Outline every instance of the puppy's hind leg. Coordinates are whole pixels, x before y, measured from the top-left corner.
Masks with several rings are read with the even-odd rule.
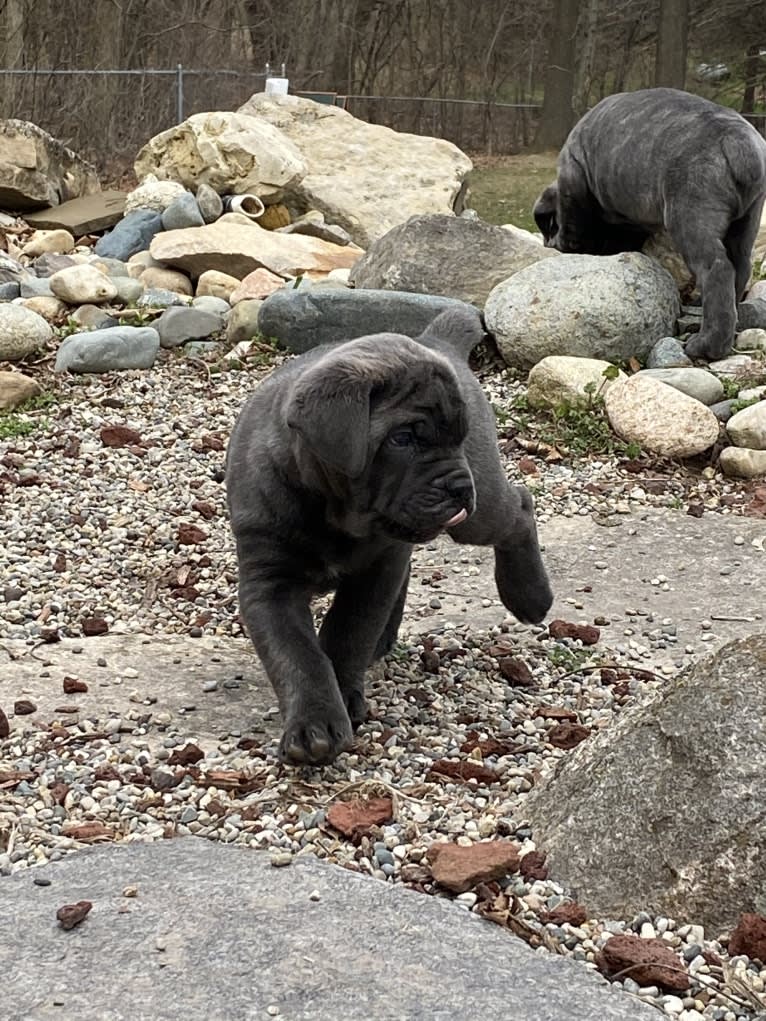
[[[690,357],[711,361],[723,358],[729,353],[733,344],[736,324],[736,273],[723,240],[729,228],[728,219],[724,212],[708,208],[696,208],[692,217],[686,206],[669,210],[666,219],[668,233],[694,275],[701,294],[703,315],[701,330],[686,343],[686,354]]]
[[[381,556],[361,571],[341,579],[331,607],[324,619],[319,636],[320,645],[332,664],[354,730],[366,719],[367,707],[364,691],[364,677],[366,669],[374,659],[378,650],[389,636],[392,645],[395,637],[389,635],[389,629],[395,620],[397,630],[404,604],[411,551],[409,546],[400,544],[395,547],[386,549]]]
[[[761,214],[765,199],[761,199],[754,203],[742,217],[731,224],[724,238],[724,243],[730,260],[735,270],[735,282],[736,300],[741,301],[746,291],[749,282],[752,269],[752,250],[760,226]]]
[[[410,577],[410,569],[408,565],[405,577],[401,588],[388,620],[378,640],[371,662],[377,661],[390,653],[396,641],[404,610]]]

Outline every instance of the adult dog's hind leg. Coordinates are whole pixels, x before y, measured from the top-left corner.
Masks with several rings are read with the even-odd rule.
[[[332,662],[340,689],[353,727],[357,727],[365,720],[367,710],[364,688],[364,675],[397,612],[400,599],[399,621],[403,604],[410,559],[410,547],[403,545],[388,549],[376,560],[361,571],[343,578],[338,587],[331,607],[325,617],[319,635],[320,646]]]
[[[731,224],[723,240],[730,260],[735,269],[735,282],[736,300],[741,301],[746,291],[749,282],[752,269],[752,251],[759,228],[764,201],[763,197],[754,203],[742,217]]]

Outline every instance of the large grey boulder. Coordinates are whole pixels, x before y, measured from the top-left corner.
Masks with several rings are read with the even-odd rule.
[[[404,890],[308,858],[276,870],[266,853],[190,838],[90,849],[33,872],[49,886],[35,886],[29,870],[0,880],[0,968],[13,977],[2,994],[4,1019],[78,1018],[82,1021],[189,1021],[235,1021],[276,1016],[291,1021],[444,1021],[464,1017],[546,1021],[654,1021],[656,1010],[572,961],[534,951],[519,939],[444,900]],[[55,924],[58,907],[83,900],[94,905],[82,924],[67,933]],[[128,886],[136,887],[136,898],[122,896]]]
[[[100,185],[95,168],[83,160],[78,155],[33,123],[15,119],[0,120],[0,208],[21,211],[31,210],[58,205],[68,200],[100,192]]]
[[[393,227],[414,215],[428,213],[452,213],[462,197],[465,179],[472,167],[471,160],[453,144],[445,140],[403,133],[358,119],[339,107],[318,103],[293,95],[269,95],[259,93],[252,96],[238,111],[274,127],[297,148],[307,169],[301,180],[285,187],[284,199],[299,210],[316,209],[323,212],[328,222],[342,226],[357,244],[365,248]]]
[[[304,289],[285,288],[271,294],[261,305],[258,318],[258,330],[263,336],[276,339],[281,345],[297,354],[322,344],[347,340],[383,331],[394,332],[415,338],[441,311],[466,304],[449,298],[394,291],[315,287]]]
[[[148,249],[153,238],[162,228],[161,214],[151,209],[137,209],[128,213],[110,232],[99,239],[95,246],[95,253],[100,256],[114,258],[125,262],[134,254]]]
[[[548,355],[560,354],[622,362],[632,357],[644,360],[658,339],[673,333],[680,306],[677,290],[670,274],[651,258],[640,253],[631,252],[609,257],[566,255],[533,263],[497,285],[490,294],[485,305],[485,317],[489,331],[494,335],[503,358],[512,367],[529,368]]]
[[[150,327],[115,326],[78,334],[72,334],[63,341],[57,353],[54,371],[59,372],[67,371],[77,373],[99,373],[130,369],[145,369],[153,365],[160,347],[160,338],[156,330]]]
[[[552,878],[577,891],[578,900],[594,915],[628,917],[642,909],[706,925],[712,935],[735,924],[741,912],[766,913],[766,689],[766,636],[754,636],[729,643],[664,685],[648,702],[629,709],[607,728],[594,734],[563,760],[551,779],[530,793],[526,805],[537,845],[547,852]]]
[[[251,116],[244,109],[237,112],[207,112],[193,115],[183,122],[153,137],[139,152],[134,165],[135,173],[139,180],[150,174],[182,184],[193,191],[201,184],[208,184],[219,194],[237,194],[254,193],[260,197],[277,200],[286,188],[299,182],[306,169],[301,153],[284,134],[264,119]]]
[[[360,288],[387,289],[442,295],[460,299],[482,308],[494,286],[530,264],[559,255],[555,250],[544,247],[541,243],[479,220],[442,214],[427,214],[413,217],[393,228],[371,245],[352,270],[351,281]]]

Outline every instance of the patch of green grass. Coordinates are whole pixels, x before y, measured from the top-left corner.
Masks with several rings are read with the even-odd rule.
[[[732,415],[737,413],[745,408],[761,402],[759,397],[754,397],[747,400],[734,400],[731,406]]]
[[[30,435],[39,431],[46,431],[49,427],[49,421],[46,417],[36,414],[57,404],[59,399],[58,395],[52,391],[46,391],[29,399],[12,411],[0,411],[0,440],[19,438]]]
[[[588,405],[574,405],[563,404],[554,409],[547,429],[541,430],[541,438],[552,446],[566,451],[575,456],[624,456],[632,459],[640,456],[641,448],[637,443],[625,443],[612,430],[608,420],[603,399],[596,395]]]
[[[584,648],[573,648],[563,645],[554,645],[546,649],[546,655],[550,662],[553,666],[562,668],[568,672],[574,672],[582,668],[588,661],[591,657],[591,651]]]
[[[469,205],[487,222],[495,224],[512,223],[527,230],[538,231],[532,213],[533,205],[543,188],[556,178],[556,156],[552,154],[530,154],[524,155],[491,158],[485,157],[475,157],[475,166],[469,177],[470,198]]]

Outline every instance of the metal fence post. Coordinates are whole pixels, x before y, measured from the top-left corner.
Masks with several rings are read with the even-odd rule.
[[[180,125],[184,118],[184,90],[183,67],[182,63],[177,63],[177,121]]]

